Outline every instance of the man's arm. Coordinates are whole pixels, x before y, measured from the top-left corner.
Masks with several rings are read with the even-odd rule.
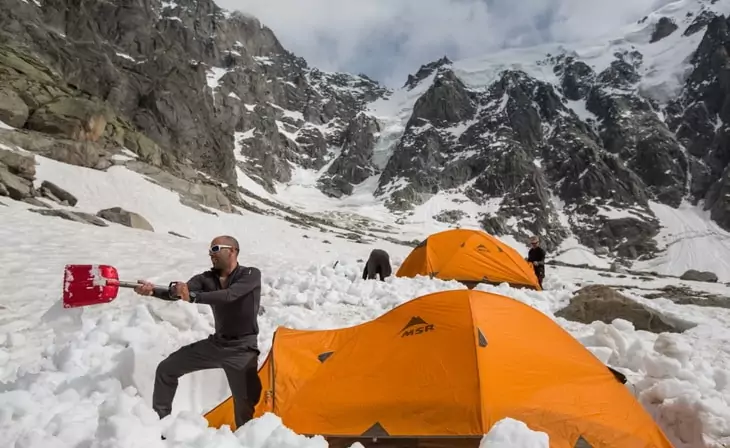
[[[533,262],[536,261],[535,257],[535,251],[534,249],[530,249],[528,252],[528,256],[524,258],[526,259],[525,260],[529,262]]]
[[[244,268],[244,272],[232,283],[225,289],[214,291],[197,292],[193,303],[207,304],[211,305],[228,303],[236,300],[248,294],[256,288],[261,286],[261,275],[260,270],[254,267]]]
[[[179,300],[170,296],[170,292],[169,288],[155,288],[153,291],[152,296],[163,300],[172,301]],[[202,274],[197,274],[190,279],[187,283],[189,291],[199,291],[202,287]]]

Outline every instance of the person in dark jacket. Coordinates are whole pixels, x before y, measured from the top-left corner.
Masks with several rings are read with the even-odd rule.
[[[392,274],[392,270],[389,258],[389,254],[385,250],[379,249],[372,250],[363,270],[362,279],[375,279],[378,275],[381,281],[383,281]]]
[[[545,258],[546,252],[540,245],[539,238],[533,235],[530,239],[530,247],[526,260],[532,264],[540,286],[542,289],[542,284],[545,274]]]
[[[258,360],[259,352],[257,339],[259,331],[257,319],[260,304],[261,274],[258,268],[239,265],[237,258],[240,250],[237,240],[230,236],[219,236],[212,240],[209,250],[212,269],[196,275],[186,282],[174,282],[169,290],[158,290],[148,281],[140,280],[140,286],[134,289],[139,295],[152,296],[166,300],[181,300],[191,303],[207,304],[212,308],[216,331],[207,338],[182,347],[160,362],[156,371],[153,394],[153,408],[161,419],[170,414],[179,379],[183,375],[205,369],[220,368],[224,370],[233,398],[236,427],[240,427],[253,417],[254,409],[260,398],[262,386],[258,374]]]

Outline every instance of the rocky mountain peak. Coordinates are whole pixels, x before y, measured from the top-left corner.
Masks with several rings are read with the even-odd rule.
[[[476,109],[473,96],[469,93],[461,80],[456,77],[452,70],[439,67],[437,71],[432,84],[424,94],[419,97],[414,106],[411,117],[406,126],[407,129],[416,126],[421,126],[431,124],[438,127],[457,123],[471,117]]]
[[[415,75],[409,74],[406,82],[403,87],[409,90],[413,89],[421,82],[430,76],[434,71],[442,67],[450,66],[453,62],[448,57],[444,56],[444,57],[421,66]]]
[[[567,99],[577,101],[586,97],[591,87],[595,82],[595,73],[592,68],[582,61],[578,60],[572,56],[566,57],[562,55],[555,59],[554,72],[560,79],[562,92]]]

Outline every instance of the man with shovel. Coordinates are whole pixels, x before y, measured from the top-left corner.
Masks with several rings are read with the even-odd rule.
[[[236,427],[240,427],[253,417],[254,409],[260,397],[262,386],[258,376],[258,347],[257,338],[259,330],[257,320],[260,303],[261,273],[257,268],[241,266],[237,260],[240,249],[237,240],[230,236],[219,236],[212,240],[209,250],[212,269],[196,275],[186,282],[173,282],[169,292],[162,292],[149,282],[141,280],[135,290],[138,294],[169,300],[179,299],[192,303],[208,304],[212,307],[215,324],[215,333],[204,339],[182,347],[171,354],[159,364],[156,373],[153,395],[153,407],[161,419],[170,414],[179,378],[186,374],[205,369],[222,368],[226,375],[233,399]]]

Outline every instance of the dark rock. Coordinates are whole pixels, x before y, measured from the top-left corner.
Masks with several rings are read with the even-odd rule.
[[[319,179],[321,191],[333,196],[339,197],[343,194],[348,195],[352,193],[354,185],[357,185],[378,172],[372,161],[374,148],[377,134],[380,130],[377,119],[365,114],[358,114],[350,123],[344,132],[340,155],[335,159],[327,170],[326,174]]]
[[[21,199],[23,200],[21,201],[37,207],[42,207],[47,209],[51,209],[55,208],[53,207],[48,203],[43,201],[36,197],[29,197]]]
[[[104,227],[108,227],[108,224],[103,220],[93,215],[84,212],[72,211],[57,209],[50,209],[46,208],[44,209],[29,209],[30,211],[41,214],[41,215],[58,217],[64,219],[72,221]]]
[[[126,167],[146,176],[151,180],[161,186],[177,192],[181,194],[181,203],[191,206],[207,213],[214,213],[209,210],[200,207],[200,205],[220,210],[227,213],[235,212],[231,202],[226,196],[215,184],[205,183],[201,181],[191,181],[185,179],[195,179],[194,175],[183,175],[177,177],[157,167],[141,162],[134,161],[126,163]]]
[[[19,95],[14,90],[7,88],[0,88],[0,122],[3,122],[12,127],[21,128],[25,123],[28,117],[29,111],[28,107]]]
[[[9,172],[23,179],[30,181],[34,180],[36,172],[35,165],[35,158],[32,154],[25,152],[5,150],[6,149],[0,149],[0,166],[5,166]]]
[[[108,114],[99,103],[81,98],[65,97],[46,104],[35,110],[27,120],[26,127],[29,129],[52,134],[58,134],[73,140],[97,142],[105,131],[108,120]]]
[[[660,120],[649,102],[633,94],[633,86],[639,79],[635,66],[639,62],[623,58],[616,60],[597,77],[599,85],[592,89],[587,101],[587,108],[601,119],[600,135],[607,151],[618,155],[626,164],[642,181],[650,195],[656,200],[677,207],[684,195],[687,169],[687,160],[680,144],[664,123]]]
[[[697,325],[696,324],[669,317],[658,311],[637,302],[619,293],[610,287],[603,285],[589,285],[578,290],[568,306],[556,312],[556,316],[572,321],[589,324],[595,321],[599,321],[609,324],[616,319],[623,319],[632,323],[636,329],[657,333],[668,332],[680,333]]]
[[[41,194],[55,200],[60,203],[64,203],[71,206],[75,206],[78,201],[76,197],[69,193],[65,190],[59,187],[55,184],[51,182],[44,180],[41,184],[40,190]]]
[[[674,32],[678,27],[670,18],[666,17],[661,17],[656,24],[653,32],[650,39],[650,43],[656,42],[668,36]]]
[[[453,210],[444,210],[433,216],[434,219],[440,222],[449,223],[453,224],[456,223],[466,216],[466,213],[461,210],[455,209]]]
[[[475,105],[472,101],[472,96],[460,79],[450,69],[439,69],[430,88],[424,94],[419,97],[414,106],[412,114],[406,128],[426,126],[430,124],[437,127],[447,127],[472,117],[476,110]]]
[[[64,163],[91,168],[104,169],[112,164],[106,158],[109,154],[97,144],[92,142],[83,142],[54,138],[38,133],[16,132],[0,130],[0,140],[26,150]]]
[[[713,283],[718,281],[717,275],[712,272],[708,271],[699,271],[692,269],[688,270],[680,276],[680,279],[685,280],[705,282],[713,282]]]
[[[433,73],[433,71],[445,66],[451,65],[453,63],[445,56],[440,59],[421,66],[415,75],[409,74],[406,82],[403,87],[408,87],[409,90],[414,89],[413,88]]]
[[[729,183],[727,169],[730,158],[730,80],[730,18],[705,15],[701,22],[708,25],[699,46],[692,56],[692,70],[687,79],[682,95],[667,108],[668,112],[667,121],[679,140],[696,159],[692,165],[693,181],[690,191],[695,201],[705,200],[705,209],[711,210],[711,218],[724,228],[730,228],[730,199],[727,195]]]
[[[668,285],[659,289],[661,292],[645,294],[643,296],[649,299],[664,298],[681,305],[692,305],[708,307],[713,307],[730,309],[730,298],[701,291],[696,291],[689,287]]]
[[[595,81],[595,72],[585,62],[577,60],[573,57],[568,57],[564,59],[560,57],[560,62],[555,65],[554,71],[561,79],[561,89],[564,96],[570,100],[579,100],[585,98]]]
[[[137,213],[126,210],[119,207],[114,207],[112,208],[104,209],[97,212],[97,216],[106,220],[132,228],[146,230],[154,232],[153,226],[143,217]]]
[[[31,181],[13,174],[6,165],[0,163],[0,196],[8,196],[12,199],[19,200],[35,196],[35,190]]]
[[[697,15],[691,24],[687,27],[683,33],[683,36],[689,36],[694,34],[700,31],[709,24],[712,19],[716,17],[716,14],[713,12],[708,10],[704,10],[699,14]]]

